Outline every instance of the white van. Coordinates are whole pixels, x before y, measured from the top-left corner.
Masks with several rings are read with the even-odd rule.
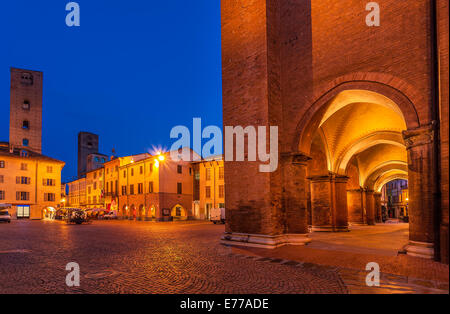
[[[220,223],[225,224],[225,208],[212,208],[210,212],[210,221],[211,221],[215,224]]]

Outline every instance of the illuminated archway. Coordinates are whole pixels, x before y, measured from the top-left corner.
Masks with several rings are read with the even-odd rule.
[[[179,204],[176,205],[171,208],[171,216],[175,218],[173,219],[186,220],[187,218],[187,212],[183,206]]]

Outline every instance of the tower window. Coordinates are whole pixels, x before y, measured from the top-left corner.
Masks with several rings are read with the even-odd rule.
[[[22,105],[22,109],[25,110],[30,110],[30,105],[29,101],[25,100]]]
[[[22,145],[26,147],[29,146],[29,140],[27,139],[23,139],[22,141]]]
[[[29,128],[29,121],[25,120],[23,122],[22,128],[28,130]]]
[[[21,83],[24,85],[33,85],[33,75],[30,73],[22,73],[21,76]]]

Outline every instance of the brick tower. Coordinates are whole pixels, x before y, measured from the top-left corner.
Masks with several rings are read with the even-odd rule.
[[[9,143],[15,147],[25,148],[38,153],[42,153],[42,106],[43,84],[43,74],[42,72],[11,68],[11,81],[10,104],[10,122]]]
[[[80,178],[84,176],[87,170],[87,161],[88,155],[98,153],[99,137],[95,134],[87,132],[79,132],[78,137],[78,177]]]

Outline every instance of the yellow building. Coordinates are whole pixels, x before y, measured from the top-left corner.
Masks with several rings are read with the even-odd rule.
[[[61,196],[61,171],[65,164],[64,162],[57,160],[23,148],[15,148],[7,143],[0,143],[0,204],[11,204],[11,214],[13,218],[18,218],[41,219],[60,206]]]
[[[87,203],[86,192],[86,178],[82,178],[77,180],[76,180],[67,184],[68,186],[69,193],[67,199],[67,205],[71,207],[82,208],[86,207]]]
[[[197,219],[210,219],[210,212],[212,208],[225,208],[225,187],[224,168],[224,164],[222,156],[217,156],[215,157],[211,157],[195,163],[196,175],[197,184],[195,184],[198,188],[197,198],[199,199],[194,202],[194,217]]]
[[[89,208],[104,208],[105,204],[104,199],[104,168],[100,168],[95,170],[87,172],[86,175],[86,206]]]

